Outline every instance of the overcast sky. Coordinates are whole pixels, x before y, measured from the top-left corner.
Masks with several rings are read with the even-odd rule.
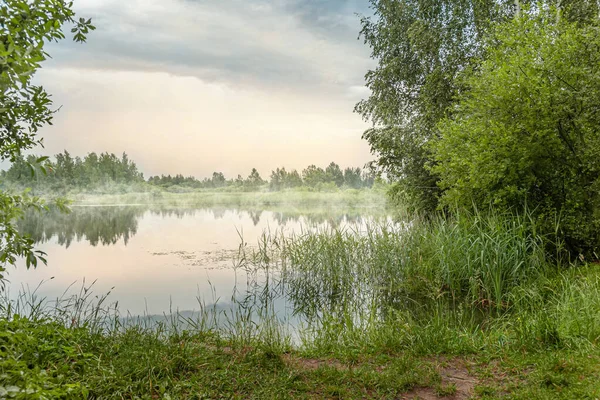
[[[354,104],[369,93],[364,86],[364,75],[373,65],[368,49],[358,37],[360,26],[357,14],[369,14],[368,0],[75,0],[75,8],[80,16],[91,17],[96,28],[83,46],[67,40],[47,47],[53,59],[45,63],[35,78],[52,94],[56,105],[63,105],[52,126],[43,130],[45,153],[53,154],[64,149],[81,156],[93,151],[127,152],[147,175],[180,173],[202,177],[221,170],[226,176],[247,175],[254,166],[265,176],[277,166],[300,169],[310,164],[325,165],[333,160],[343,166],[361,166],[371,159],[368,146],[360,137],[367,125],[353,110]]]

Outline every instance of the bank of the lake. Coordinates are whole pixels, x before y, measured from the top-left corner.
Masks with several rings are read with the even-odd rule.
[[[600,355],[596,347],[583,349],[549,348],[543,351],[482,349],[474,354],[421,355],[406,350],[356,353],[356,349],[344,350],[346,355],[317,354],[293,350],[267,342],[245,343],[222,339],[206,333],[182,333],[165,336],[132,328],[124,332],[107,335],[95,334],[85,328],[64,328],[60,323],[14,319],[10,322],[0,320],[2,348],[0,387],[0,397],[19,399],[251,399],[275,399],[296,398],[319,399],[394,399],[409,398],[432,399],[500,398],[523,399],[595,399],[600,393]]]
[[[69,194],[68,197],[77,205],[112,205],[145,204],[179,206],[250,206],[266,208],[273,207],[284,208],[297,207],[317,209],[357,207],[374,209],[385,207],[388,202],[385,187],[370,189],[351,189],[328,191],[293,190],[267,191],[196,190],[180,193],[176,193],[165,190],[152,190],[154,191],[99,194],[86,192]]]
[[[84,278],[88,284],[95,281],[94,291],[98,293],[112,292],[111,299],[119,302],[123,312],[160,315],[173,309],[192,311],[198,309],[197,297],[210,301],[227,301],[236,290],[244,292],[248,279],[247,272],[236,259],[241,246],[255,248],[264,232],[292,234],[318,230],[337,229],[365,230],[368,225],[393,223],[391,210],[362,202],[349,204],[341,202],[339,197],[317,194],[312,197],[315,201],[304,202],[297,196],[290,196],[284,203],[249,201],[242,205],[217,199],[217,204],[192,202],[186,193],[164,202],[99,205],[92,201],[85,205],[77,203],[72,205],[70,214],[55,210],[41,213],[31,210],[17,225],[19,230],[33,239],[37,248],[47,254],[48,264],[28,271],[21,259],[16,268],[8,268],[8,285],[13,296],[23,286],[36,290],[36,295],[52,298],[59,297],[73,282],[75,288],[80,287]],[[259,194],[243,193],[241,199],[251,199]]]
[[[241,267],[255,278],[243,297],[234,300],[233,307],[225,311],[208,303],[197,315],[173,312],[162,319],[124,320],[116,310],[86,291],[55,305],[25,296],[16,301],[3,301],[1,382],[6,397],[25,398],[46,392],[48,398],[395,398],[467,398],[594,399],[600,397],[600,321],[600,270],[597,264],[560,262],[547,255],[548,238],[538,236],[523,217],[509,215],[460,213],[452,217],[414,218],[402,225],[369,227],[364,233],[337,228],[290,236],[265,235],[255,248],[242,248],[238,258]],[[274,304],[282,295],[301,321],[293,326],[280,319]]]

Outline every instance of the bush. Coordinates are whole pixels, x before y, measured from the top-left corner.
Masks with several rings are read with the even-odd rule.
[[[86,387],[79,382],[75,382],[72,378],[84,373],[87,367],[95,361],[92,355],[84,352],[76,343],[81,335],[87,335],[87,331],[83,329],[67,329],[58,323],[39,321],[33,322],[25,318],[16,317],[12,320],[0,319],[0,398],[29,399],[76,399],[87,398],[88,394]]]
[[[467,80],[469,90],[461,96],[453,117],[440,123],[441,137],[432,146],[437,164],[431,169],[441,177],[441,187],[445,190],[442,203],[450,205],[486,207],[490,204],[505,209],[531,209],[548,232],[552,232],[558,220],[559,232],[572,256],[593,256],[600,242],[600,76],[600,31],[597,25],[580,26],[566,22],[557,22],[554,14],[520,18],[500,26],[492,37],[488,54],[480,69],[472,73]]]

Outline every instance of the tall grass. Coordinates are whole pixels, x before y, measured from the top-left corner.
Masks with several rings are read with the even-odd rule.
[[[198,301],[198,310],[192,314],[174,310],[163,316],[121,316],[117,305],[110,305],[105,296],[95,297],[86,286],[77,293],[52,302],[37,298],[35,291],[22,293],[17,299],[0,301],[0,311],[5,319],[25,314],[35,320],[55,320],[68,327],[82,327],[101,334],[118,335],[131,329],[140,329],[167,338],[188,331],[211,337],[219,337],[242,346],[261,346],[280,353],[292,347],[314,354],[335,354],[348,359],[374,352],[404,350],[423,354],[476,352],[482,349],[524,348],[537,349],[546,346],[584,346],[597,344],[600,337],[600,275],[597,266],[561,268],[545,256],[546,238],[540,236],[527,216],[460,212],[450,217],[417,218],[356,228],[309,229],[291,237],[278,232],[265,232],[256,246],[247,246],[243,239],[235,266],[246,279],[243,292],[235,289],[227,303]]]
[[[477,212],[473,213],[462,211],[449,218],[437,217],[431,221],[417,223],[419,227],[412,231],[407,246],[413,247],[419,258],[412,261],[407,267],[410,275],[420,275],[430,282],[435,282],[439,289],[447,291],[453,298],[463,296],[473,302],[483,306],[504,307],[508,295],[512,289],[546,274],[550,265],[546,257],[544,238],[536,234],[535,227],[529,218],[516,215],[502,215],[491,212],[484,215]]]
[[[506,216],[463,212],[452,217],[416,218],[408,222],[367,227],[362,233],[351,229],[312,232],[287,239],[284,255],[288,265],[285,276],[303,283],[300,287],[291,286],[292,296],[301,298],[300,306],[311,305],[309,298],[318,299],[320,308],[323,302],[351,303],[358,299],[375,298],[386,304],[397,302],[402,305],[407,301],[443,297],[454,300],[466,300],[483,308],[507,308],[508,296],[512,289],[547,274],[550,267],[545,255],[544,240],[518,216]]]
[[[546,254],[548,238],[541,236],[529,216],[460,212],[450,217],[416,218],[398,223],[369,226],[363,229],[326,229],[306,232],[292,237],[268,236],[263,241],[261,263],[255,264],[253,258],[246,258],[245,265],[265,267],[265,259],[270,261],[269,268],[280,269],[281,295],[287,298],[302,321],[301,335],[303,348],[317,353],[338,351],[346,356],[385,349],[407,349],[424,353],[455,353],[474,352],[482,348],[524,347],[533,349],[550,345],[578,346],[596,343],[600,332],[595,317],[599,308],[597,271],[591,267],[583,272],[583,267],[570,266],[572,271],[580,271],[583,277],[570,273]]]

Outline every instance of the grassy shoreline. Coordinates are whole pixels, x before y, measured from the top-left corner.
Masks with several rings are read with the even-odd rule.
[[[596,264],[557,265],[546,253],[546,238],[538,236],[525,217],[493,214],[459,213],[451,217],[415,218],[396,226],[378,225],[361,232],[344,229],[330,229],[286,237],[263,235],[256,246],[240,246],[239,265],[252,279],[246,298],[237,300],[235,311],[225,314],[207,309],[194,321],[179,313],[152,325],[119,323],[118,312],[92,297],[90,291],[53,306],[26,297],[18,304],[5,300],[0,307],[0,397],[15,398],[103,398],[178,399],[245,398],[463,398],[594,399],[600,397],[600,267]],[[302,318],[296,341],[274,312],[273,303],[282,295]]]
[[[248,341],[224,337],[208,332],[183,332],[166,334],[158,331],[131,327],[123,331],[101,334],[87,327],[68,327],[50,320],[30,320],[13,316],[10,320],[0,319],[2,351],[0,366],[0,396],[4,398],[99,399],[119,398],[160,399],[207,399],[220,398],[243,399],[317,398],[345,399],[452,398],[595,399],[600,393],[600,353],[596,346],[574,349],[563,348],[498,350],[485,348],[476,353],[458,354],[423,354],[405,349],[354,354],[346,348],[334,353],[299,350],[262,340]]]
[[[10,192],[19,193],[28,190],[29,194],[50,201],[58,197],[70,200],[76,205],[149,205],[194,206],[267,206],[288,205],[323,206],[341,208],[358,205],[369,208],[378,208],[386,206],[389,202],[386,193],[388,189],[388,184],[379,183],[371,188],[356,189],[335,187],[319,190],[314,188],[304,187],[271,191],[264,187],[251,190],[243,190],[239,188],[195,189],[185,188],[185,190],[175,191],[146,184],[136,186],[124,185],[111,185],[85,189],[54,191],[45,187],[31,189],[17,185],[8,185],[0,183],[3,189]]]
[[[272,192],[243,192],[209,191],[198,191],[186,193],[172,193],[164,191],[115,194],[105,194],[99,195],[84,193],[68,195],[75,205],[110,205],[145,204],[179,206],[261,206],[301,205],[305,207],[329,207],[342,208],[356,206],[375,208],[384,207],[387,203],[385,192],[374,190],[344,190],[335,192],[286,191]]]

